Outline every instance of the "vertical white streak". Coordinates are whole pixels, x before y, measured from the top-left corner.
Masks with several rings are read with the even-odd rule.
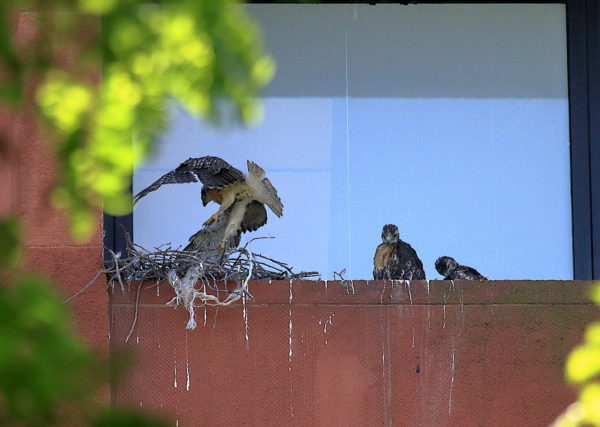
[[[189,363],[186,359],[186,391],[189,391],[190,389],[190,380],[189,367]]]
[[[248,333],[249,329],[248,322],[248,316],[246,304],[246,294],[244,293],[243,292],[242,297],[243,313],[244,327],[246,346],[246,348],[249,349],[249,337]]]
[[[174,368],[174,381],[173,385],[175,389],[176,388],[178,387],[177,380],[177,371],[176,360],[176,356],[174,352],[173,366]]]
[[[293,290],[293,282],[291,279],[289,282],[289,324],[288,345],[288,349],[289,369],[291,372],[291,365],[293,353],[292,344],[293,346],[293,341],[292,334],[293,330],[292,313]]]
[[[289,315],[288,348],[288,371],[290,374],[292,370],[293,344],[292,334],[293,332],[292,313],[293,291],[293,282],[291,279],[289,282]],[[290,377],[290,415],[293,419],[294,416],[293,409],[293,383]]]
[[[345,44],[345,73],[346,117],[346,145],[347,153],[346,151],[347,169],[347,210],[348,232],[348,272],[351,279],[352,277],[351,248],[352,238],[351,240],[350,207],[350,156],[349,133],[349,87],[348,64],[348,10],[348,4],[345,7],[345,26],[344,30]]]
[[[453,339],[453,345],[451,361],[451,378],[449,394],[448,409],[448,413],[450,414],[452,410],[452,397],[453,387],[455,380],[455,356],[454,337]]]
[[[412,348],[416,347],[415,346],[415,316],[413,302],[411,288],[411,281],[405,280],[404,279],[404,284],[408,291],[410,304],[411,308],[412,318]]]
[[[446,306],[444,303],[443,308],[443,328],[447,327],[446,326]]]
[[[186,391],[189,391],[190,387],[190,377],[189,368],[188,343],[188,339],[187,330],[185,333],[185,339],[186,359],[186,363],[185,361],[186,367]]]

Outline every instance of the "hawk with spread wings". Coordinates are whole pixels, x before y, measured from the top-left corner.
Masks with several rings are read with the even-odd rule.
[[[474,268],[458,264],[452,257],[444,256],[438,258],[435,263],[436,270],[447,280],[487,280],[487,278],[482,275]]]
[[[134,203],[166,184],[202,182],[201,199],[204,207],[211,201],[220,205],[219,209],[205,221],[201,230],[190,238],[190,243],[184,250],[191,250],[205,248],[214,248],[217,241],[219,250],[237,246],[242,232],[256,230],[267,222],[267,214],[264,205],[268,206],[277,217],[283,216],[283,205],[275,188],[265,176],[265,171],[253,161],[247,161],[248,174],[243,173],[220,158],[211,156],[197,158],[190,158],[171,171],[161,177],[134,197]]]
[[[388,224],[383,227],[381,236],[382,242],[377,248],[374,257],[374,266],[373,275],[375,280],[425,280],[425,273],[423,265],[416,252],[410,245],[399,238],[398,226],[392,224]]]

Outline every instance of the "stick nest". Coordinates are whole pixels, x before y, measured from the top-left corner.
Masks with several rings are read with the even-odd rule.
[[[251,252],[248,248],[249,244],[260,238],[251,239],[244,247],[228,250],[223,254],[216,251],[184,251],[165,245],[150,251],[130,241],[125,259],[109,250],[113,259],[106,269],[100,270],[92,280],[74,295],[67,299],[67,302],[79,295],[95,282],[102,273],[108,276],[108,285],[112,288],[118,284],[123,292],[126,284],[129,289],[132,281],[139,281],[136,297],[136,315],[127,341],[134,329],[142,281],[169,282],[177,295],[167,305],[177,307],[181,305],[186,308],[190,316],[186,329],[195,329],[194,308],[208,305],[213,306],[226,306],[240,300],[245,304],[247,298],[254,300],[249,290],[249,280],[296,280],[312,278],[320,278],[320,273],[313,271],[295,273],[288,264],[260,254]],[[234,281],[238,286],[233,290],[229,290],[224,284],[228,281]]]
[[[158,281],[169,280],[174,271],[179,276],[184,275],[191,270],[198,270],[198,280],[218,281],[239,280],[296,280],[321,277],[317,271],[304,271],[296,273],[288,264],[249,250],[248,246],[255,240],[265,238],[256,238],[251,240],[243,247],[227,250],[222,256],[217,250],[205,251],[183,251],[178,248],[174,249],[167,245],[160,246],[152,252],[130,241],[127,257],[122,259],[111,251],[113,258],[112,265],[102,272],[107,273],[111,285],[118,283],[123,287],[123,281],[129,282],[141,280]]]

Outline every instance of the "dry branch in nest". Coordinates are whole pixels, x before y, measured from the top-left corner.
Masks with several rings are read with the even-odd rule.
[[[254,300],[248,288],[249,280],[295,280],[320,277],[319,273],[315,271],[296,273],[285,263],[248,250],[248,245],[260,237],[249,241],[245,246],[227,251],[222,255],[217,251],[184,251],[164,245],[151,252],[129,240],[127,257],[123,258],[109,250],[113,258],[112,262],[106,269],[99,271],[92,281],[66,300],[71,300],[87,289],[103,274],[108,275],[108,284],[112,287],[118,284],[122,291],[134,281],[151,281],[168,281],[177,295],[167,305],[177,307],[181,305],[188,311],[190,316],[186,329],[196,329],[194,308],[205,306],[228,306],[241,299],[245,304],[246,298]],[[227,289],[223,282],[235,281],[238,286],[232,291]],[[136,314],[140,288],[138,287],[136,298]],[[126,340],[131,336],[136,319]]]

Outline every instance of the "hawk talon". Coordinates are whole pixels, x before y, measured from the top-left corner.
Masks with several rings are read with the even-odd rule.
[[[203,226],[207,226],[213,223],[217,220],[218,216],[217,214],[214,214],[206,220],[203,224]]]

